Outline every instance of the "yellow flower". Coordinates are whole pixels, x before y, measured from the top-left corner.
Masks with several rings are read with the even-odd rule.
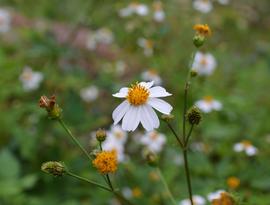
[[[210,27],[206,24],[202,25],[204,24],[196,24],[196,26],[195,24],[193,28],[196,32],[197,30],[197,33],[203,36],[210,36],[212,33]]]
[[[240,179],[239,179],[236,177],[229,177],[227,180],[227,185],[232,189],[236,189],[240,184]]]
[[[117,170],[117,166],[118,162],[117,159],[117,155],[116,151],[103,151],[99,153],[98,153],[96,157],[92,162],[94,166],[95,167],[96,167],[100,173],[104,174],[113,173]]]
[[[231,194],[229,194],[225,192],[223,192],[222,194],[221,192],[221,197],[217,199],[215,199],[210,203],[213,205],[235,205],[235,203],[233,199],[230,195]]]

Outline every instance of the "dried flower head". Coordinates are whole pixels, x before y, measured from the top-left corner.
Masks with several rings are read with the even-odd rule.
[[[113,173],[117,170],[117,166],[118,162],[117,159],[117,155],[116,151],[102,151],[96,155],[96,157],[92,162],[95,168],[96,167],[100,173],[104,174]]]
[[[49,98],[46,96],[41,96],[39,102],[39,107],[46,109],[48,113],[48,116],[52,119],[59,119],[61,116],[62,110],[58,105],[56,102],[56,96],[54,95]]]

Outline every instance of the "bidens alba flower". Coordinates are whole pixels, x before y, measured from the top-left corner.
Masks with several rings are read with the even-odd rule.
[[[128,88],[127,87],[121,88],[119,92],[113,95],[114,97],[121,98],[125,98],[125,100],[113,111],[112,116],[115,126],[123,117],[122,124],[122,129],[128,131],[134,131],[138,126],[140,122],[144,128],[148,131],[152,131],[154,129],[159,127],[160,123],[156,113],[153,109],[154,108],[160,112],[164,114],[169,114],[172,110],[172,106],[163,100],[159,99],[159,97],[164,97],[172,95],[167,92],[164,88],[160,86],[156,86],[152,87],[154,83],[153,81],[151,82],[143,82],[137,83]]]
[[[214,110],[218,111],[222,109],[222,105],[219,101],[215,100],[212,96],[206,96],[201,100],[197,101],[195,104],[202,112],[207,113],[208,113]]]
[[[192,66],[192,70],[197,72],[198,74],[199,75],[204,76],[208,76],[212,74],[215,69],[217,64],[215,59],[213,55],[209,53],[206,53],[198,52],[195,54],[194,61]]]

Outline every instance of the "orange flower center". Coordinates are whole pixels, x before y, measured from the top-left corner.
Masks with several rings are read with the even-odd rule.
[[[148,89],[143,86],[142,86],[137,83],[136,84],[131,86],[128,91],[127,99],[130,104],[135,106],[139,106],[140,105],[145,104],[148,99],[150,93],[149,93]]]
[[[205,102],[210,103],[213,101],[213,97],[211,96],[206,96],[203,98]]]

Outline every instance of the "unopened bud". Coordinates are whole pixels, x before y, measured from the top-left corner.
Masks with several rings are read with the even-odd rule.
[[[96,139],[100,142],[101,142],[105,141],[106,137],[106,131],[103,129],[98,129],[96,132]]]
[[[147,151],[145,158],[146,156],[146,160],[149,166],[156,167],[158,164],[158,160],[159,162],[158,157],[155,153],[154,153],[150,151],[148,153]]]
[[[52,174],[54,176],[61,176],[65,173],[65,169],[62,163],[55,161],[48,161],[50,162],[46,162],[42,164],[41,169],[44,173],[45,172],[49,174]]]
[[[191,78],[192,77],[196,77],[198,74],[198,72],[194,70],[191,70],[190,73]]]
[[[174,115],[170,114],[169,115],[163,114],[161,117],[161,119],[167,122],[168,122],[174,119]]]
[[[193,39],[193,44],[198,48],[202,46],[203,45],[205,41],[205,37],[202,35],[195,35]]]
[[[202,118],[202,116],[201,111],[195,106],[192,107],[187,111],[186,118],[190,124],[194,125],[194,124],[198,125],[200,122]]]
[[[55,97],[54,95],[49,98],[46,96],[41,96],[39,102],[39,106],[42,108],[46,109],[46,110],[48,114],[49,118],[54,119],[59,119],[61,116],[62,110],[58,105],[56,102],[56,95]]]

